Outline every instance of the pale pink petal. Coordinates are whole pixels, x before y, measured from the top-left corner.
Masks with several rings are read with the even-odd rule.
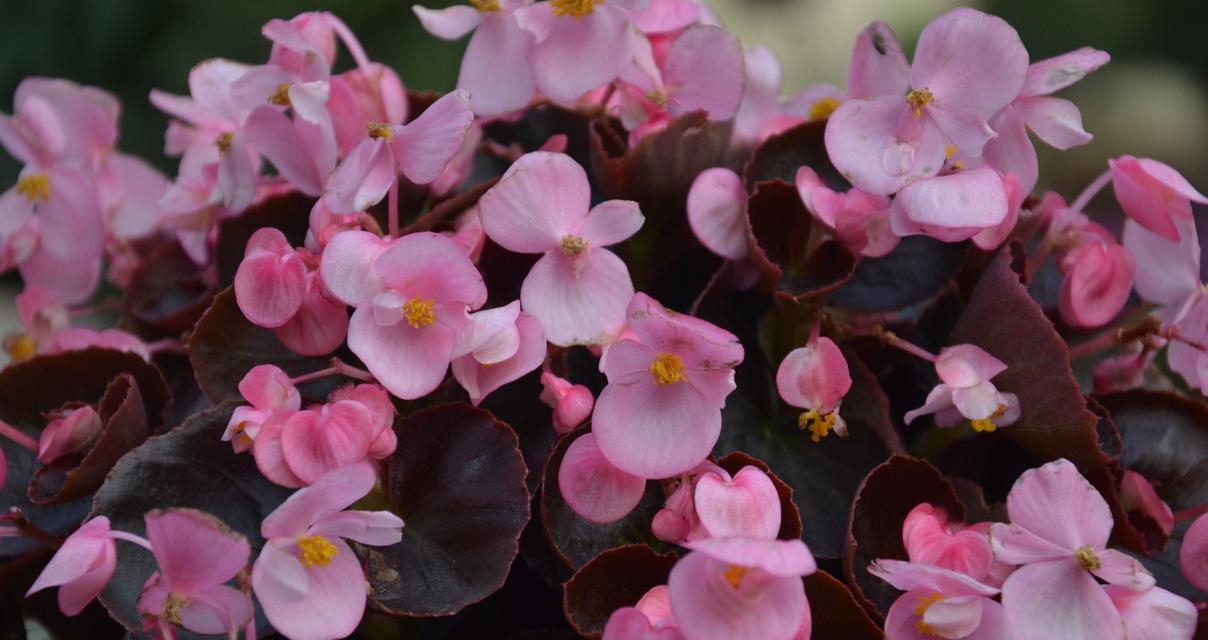
[[[1071,552],[1086,545],[1102,550],[1106,545],[1113,521],[1108,505],[1102,497],[1069,460],[1061,459],[1023,473],[1008,494],[1007,505],[1012,527],[1018,526]]]
[[[289,71],[274,65],[262,65],[253,67],[229,85],[230,98],[241,108],[250,111],[262,105],[266,105],[282,85],[291,85],[297,78]]]
[[[910,74],[910,85],[915,89],[927,89],[934,95],[936,107],[949,111],[989,117],[1010,103],[1022,89],[1028,68],[1028,55],[1017,32],[1004,19],[962,6],[945,14],[928,24],[919,37]]]
[[[301,487],[306,484],[291,471],[285,461],[282,446],[282,431],[286,422],[294,412],[275,412],[260,426],[252,445],[252,453],[258,469],[269,480],[279,485],[287,487]]]
[[[1204,351],[1180,341],[1174,341],[1168,345],[1167,358],[1171,369],[1178,373],[1192,386],[1207,386],[1208,378],[1201,374],[1204,364]],[[1175,329],[1186,339],[1202,343],[1208,340],[1208,296],[1197,296],[1193,306],[1175,325]]]
[[[618,609],[611,614],[603,632],[603,640],[684,640],[678,629],[673,626],[654,628],[649,618],[636,608],[628,607]]]
[[[936,636],[920,630],[918,626],[922,619],[916,612],[919,607],[931,601],[932,592],[925,590],[912,590],[899,596],[890,607],[886,617],[884,625],[886,637],[895,640],[933,640]]]
[[[683,383],[657,384],[651,376],[642,376],[635,384],[624,386],[613,383],[605,387],[596,401],[592,426],[600,450],[611,463],[634,475],[654,479],[670,477],[689,470],[708,456],[720,433],[721,423],[720,411],[705,400],[693,386]]]
[[[359,561],[348,545],[338,538],[328,541],[336,547],[336,554],[328,564],[305,569],[308,580],[306,594],[300,599],[285,590],[271,586],[264,571],[257,571],[263,559],[262,554],[253,570],[252,583],[262,610],[275,630],[295,640],[320,640],[345,637],[353,633],[363,617],[367,597],[368,585]]]
[[[970,387],[993,378],[1007,369],[1007,365],[979,347],[971,344],[960,344],[944,348],[938,356],[935,365],[937,373],[943,382],[955,388]]]
[[[1002,600],[1006,615],[1011,622],[1017,637],[1033,640],[1124,640],[1125,633],[1120,615],[1105,591],[1078,563],[1070,559],[1032,563],[1019,568],[1004,582]]]
[[[763,575],[746,575],[739,583],[739,588],[734,588],[725,577],[726,564],[703,553],[690,553],[673,567],[668,582],[670,598],[678,627],[685,636],[695,640],[786,639],[792,638],[800,626],[807,607],[803,584],[799,577],[775,577]]]
[[[593,433],[588,433],[573,441],[566,452],[558,472],[558,489],[563,499],[577,514],[591,522],[602,524],[618,520],[632,511],[640,501],[646,489],[646,480],[617,468],[608,461],[599,450]]]
[[[250,596],[242,591],[228,586],[214,586],[191,594],[187,603],[180,608],[181,627],[193,632],[206,635],[238,633],[251,620],[253,613],[253,606]]]
[[[377,258],[373,268],[384,286],[407,296],[434,300],[438,303],[458,302],[475,310],[486,302],[487,293],[481,274],[461,249],[445,235],[429,232],[416,232],[401,237]],[[458,323],[464,324],[465,319],[457,319]]]
[[[232,531],[211,515],[190,509],[155,510],[145,515],[146,533],[162,575],[164,585],[173,591],[186,595],[205,588],[220,585],[230,580],[245,567],[249,559],[250,549],[247,539]]]
[[[747,193],[740,177],[731,170],[723,168],[711,168],[700,173],[694,181],[688,195],[687,206],[688,221],[695,236],[706,248],[727,259],[740,261],[746,258],[749,250],[747,245],[746,228]]]
[[[113,542],[109,541],[102,550],[99,556],[90,564],[86,566],[86,572],[72,581],[61,584],[57,597],[57,602],[61,611],[66,615],[71,616],[78,614],[107,586],[116,569],[117,557]]]
[[[779,62],[772,50],[762,45],[753,45],[745,48],[745,68],[746,82],[741,103],[734,122],[734,141],[739,144],[752,144],[762,138],[777,114],[783,73]],[[691,4],[696,5],[695,0],[686,0]]]
[[[937,107],[928,107],[927,113],[935,124],[954,145],[959,150],[970,156],[976,157],[981,155],[984,147],[996,134],[983,117],[966,113],[944,110]]]
[[[540,253],[556,248],[563,237],[573,231],[587,216],[590,200],[590,190],[585,170],[568,156],[558,153],[534,152],[525,155],[512,164],[499,182],[480,199],[479,208],[485,233],[493,240],[508,250],[524,253]]]
[[[848,96],[854,99],[904,95],[909,88],[909,67],[904,53],[892,29],[884,21],[875,21],[866,26],[858,35],[853,48],[847,78]]]
[[[993,561],[988,525],[965,528],[958,524],[950,525],[944,512],[925,502],[915,507],[903,521],[903,543],[912,562],[930,564],[964,574],[978,580],[985,579]]]
[[[280,111],[270,106],[262,105],[252,111],[245,122],[244,128],[247,144],[268,159],[282,176],[301,192],[310,196],[320,196],[323,192],[323,182],[328,175],[312,155],[309,148],[293,122]]]
[[[686,30],[678,37],[668,53],[662,68],[663,76],[669,96],[672,116],[696,110],[705,110],[711,120],[729,120],[737,112],[744,88],[744,59],[741,45],[736,37],[720,27],[705,25],[696,25]]]
[[[591,209],[572,233],[586,240],[590,246],[601,247],[619,243],[629,238],[639,230],[644,222],[644,218],[636,202],[625,200],[611,200],[600,203]]]
[[[1031,193],[1039,179],[1039,167],[1035,148],[1029,136],[1023,119],[1018,111],[1012,106],[1008,106],[990,119],[989,124],[998,136],[988,142],[983,150],[983,159],[1002,174],[1014,174],[1019,180],[1022,193]]]
[[[1079,81],[1089,74],[1110,61],[1110,55],[1103,51],[1088,47],[1084,47],[1074,51],[1033,63],[1029,66],[1021,93],[1022,96],[1039,96],[1053,93]]]
[[[269,328],[281,326],[291,319],[302,304],[307,291],[307,268],[302,259],[292,251],[282,256],[267,252],[254,252],[242,261],[234,279],[234,288],[238,305],[243,314],[254,324]],[[260,228],[257,233],[281,233],[273,227]]]
[[[230,211],[237,212],[241,211],[251,204],[255,196],[259,159],[253,160],[253,152],[248,148],[245,131],[241,128],[234,131],[227,147],[220,155],[218,168],[217,183],[222,195],[223,206]]]
[[[641,341],[657,352],[673,353],[681,359],[686,368],[687,376],[692,383],[692,373],[698,371],[726,372],[742,363],[744,355],[743,348],[737,337],[728,331],[699,318],[669,310],[645,293],[640,292],[634,295],[627,308],[628,326]]]
[[[1039,138],[1055,148],[1064,150],[1089,143],[1094,137],[1085,131],[1082,125],[1082,117],[1076,105],[1068,100],[1057,98],[1039,96],[1035,97],[1022,97],[1013,104],[1027,125]]]
[[[674,33],[686,28],[697,22],[702,13],[702,6],[695,0],[652,0],[647,8],[634,17],[634,23],[642,33],[650,34]]]
[[[400,542],[402,537],[401,529],[405,525],[400,517],[388,511],[363,511],[356,510],[341,512],[327,516],[310,529],[310,534],[314,534],[353,540],[367,545],[378,546],[388,546]]]
[[[89,259],[81,260],[57,257],[48,251],[38,251],[19,264],[19,270],[24,281],[28,283],[41,284],[53,290],[67,304],[81,304],[91,298],[97,287],[101,273],[101,259]]]
[[[131,240],[143,237],[155,231],[160,222],[160,212],[158,204],[169,184],[163,174],[139,158],[115,152],[108,158],[106,169],[112,173],[120,185],[120,200],[106,215],[107,230],[121,240]]]
[[[798,348],[789,353],[781,363],[776,373],[776,385],[781,398],[790,405],[804,409],[814,409],[822,413],[831,413],[850,389],[852,383],[846,360],[836,344],[828,338],[822,336],[815,345]]]
[[[967,239],[984,229],[999,225],[1009,213],[1009,203],[1000,177],[996,171],[986,168],[979,168],[918,181],[904,188],[893,201],[891,209],[891,225],[894,233],[902,236],[924,234],[946,242],[956,242]]]
[[[65,615],[75,616],[102,590],[114,573],[116,566],[115,543],[108,535],[110,528],[109,520],[103,516],[97,516],[86,522],[62,544],[26,593],[27,596],[50,587],[60,586],[59,601],[60,608]]]
[[[590,248],[586,257],[569,258],[560,251],[551,251],[538,260],[524,280],[521,292],[522,307],[539,321],[549,342],[561,346],[576,344],[599,344],[621,331],[625,321],[625,310],[634,292],[625,262],[605,248]]]
[[[634,48],[634,38],[629,20],[621,11],[608,5],[597,5],[591,13],[578,19],[565,16],[553,18],[553,23],[547,37],[542,38],[540,23],[549,19],[531,14],[552,12],[545,3],[515,11],[521,25],[535,34],[538,40],[530,59],[537,88],[546,96],[555,101],[574,101],[584,94],[615,79],[629,62]]]
[[[1136,270],[1134,285],[1139,295],[1147,301],[1164,306],[1179,304],[1200,289],[1200,247],[1193,218],[1174,221],[1181,238],[1176,244],[1130,220],[1125,222],[1122,238],[1123,244],[1135,258]]]
[[[696,511],[702,525],[713,538],[744,537],[774,539],[779,532],[781,524],[781,509],[779,496],[768,475],[755,467],[747,466],[742,469],[729,481],[712,472],[704,473],[697,481],[694,497]]]
[[[274,329],[275,334],[282,344],[299,355],[312,356],[321,356],[332,352],[343,343],[347,335],[348,319],[347,305],[332,300],[322,293],[314,273],[308,276],[308,288],[301,305],[291,319],[284,324]]]
[[[372,418],[363,404],[351,401],[338,401],[314,410],[298,411],[285,422],[281,437],[282,449],[286,463],[294,474],[307,483],[313,483],[325,474],[346,465],[364,460],[377,433],[372,427]]]
[[[1132,156],[1124,156],[1109,161],[1112,174],[1113,187],[1118,201],[1126,214],[1140,225],[1174,242],[1179,241],[1179,232],[1173,220],[1191,218],[1190,201],[1208,203],[1207,199],[1190,185],[1183,176],[1166,164],[1147,158],[1138,159]]]
[[[1141,593],[1123,587],[1107,586],[1105,590],[1120,614],[1129,640],[1190,640],[1195,635],[1198,612],[1196,606],[1186,599],[1160,588],[1154,588]]]
[[[408,179],[417,184],[426,184],[436,180],[449,162],[459,151],[474,119],[474,115],[469,104],[469,93],[458,90],[441,97],[416,118],[396,131],[390,142],[399,166]]]
[[[540,324],[533,317],[523,314],[517,319],[514,332],[519,337],[513,356],[492,363],[483,362],[478,352],[456,359],[452,362],[452,371],[456,379],[468,392],[473,403],[478,404],[488,395],[504,385],[519,379],[528,373],[540,367],[546,356],[546,342]]]
[[[297,602],[305,598],[309,589],[309,578],[307,572],[294,552],[295,548],[293,539],[279,538],[267,541],[253,566],[252,578],[254,591],[259,600],[271,600],[277,602]]]
[[[1184,577],[1197,588],[1203,591],[1208,591],[1208,514],[1198,517],[1186,531],[1180,551],[1180,564]]]
[[[263,520],[260,533],[267,538],[296,538],[304,535],[311,525],[347,508],[370,492],[376,483],[377,477],[372,464],[362,461],[343,466],[325,474],[309,486],[296,491]]]
[[[1007,197],[1008,207],[1008,214],[999,225],[985,229],[974,235],[972,239],[973,243],[984,251],[994,251],[1007,240],[1016,228],[1023,202],[1028,194],[1023,191],[1018,177],[1013,174],[1000,174]]]
[[[825,133],[825,142],[829,157],[836,168],[858,188],[874,195],[888,195],[919,179],[934,175],[942,168],[945,158],[945,142],[938,128],[917,123],[904,97],[899,94],[870,99],[850,100],[839,107],[829,118]],[[899,128],[903,119],[912,124],[912,128]]]
[[[424,29],[436,37],[447,40],[456,40],[473,30],[482,22],[482,14],[472,7],[467,5],[456,5],[442,9],[433,10],[417,5],[411,6]]]
[[[1100,562],[1101,568],[1090,570],[1095,576],[1111,584],[1127,588],[1139,592],[1145,591],[1155,586],[1155,580],[1152,574],[1134,558],[1121,552],[1109,549],[1095,551],[1096,555]]]
[[[463,304],[460,321],[455,310],[446,305],[436,305],[437,323],[413,329],[406,321],[387,326],[379,325],[373,318],[372,309],[362,308],[355,311],[350,321],[348,340],[349,347],[365,364],[368,369],[382,385],[393,394],[403,399],[414,399],[424,396],[436,389],[445,377],[460,327],[456,322],[467,323]]]
[[[470,321],[458,336],[458,340],[453,353],[453,357],[460,357],[474,352],[482,348],[489,343],[498,335],[510,327],[514,328],[517,319],[520,313],[520,305],[517,300],[507,305],[470,314]],[[517,341],[514,346],[518,346],[518,335],[516,335]],[[511,357],[511,353],[504,357]]]
[[[330,293],[338,300],[355,307],[367,306],[381,291],[381,284],[372,265],[384,251],[391,246],[391,241],[368,232],[357,230],[349,230],[337,234],[327,244],[323,251],[320,263],[320,272],[323,284]]]
[[[383,139],[366,138],[362,140],[340,164],[329,178],[323,195],[324,203],[332,212],[343,214],[360,212],[381,201],[397,178],[397,169],[390,149]]]
[[[998,593],[998,589],[978,581],[963,573],[928,564],[886,559],[878,559],[868,567],[868,571],[898,589],[906,591],[920,590],[940,593],[946,596],[966,596],[973,595],[990,597]]]
[[[457,87],[470,93],[470,105],[476,114],[486,117],[509,113],[525,107],[533,98],[536,91],[529,60],[534,42],[533,35],[520,27],[511,11],[501,11],[487,16],[470,40],[462,60]]]
[[[804,543],[800,539],[786,540],[775,540],[744,538],[709,538],[685,543],[685,546],[724,563],[761,570],[770,575],[781,577],[799,577],[812,574],[817,568],[814,558]]]
[[[941,599],[929,605],[922,616],[922,622],[930,627],[935,634],[947,638],[966,638],[980,626],[982,618],[983,603],[988,602],[986,598],[978,596],[959,596]]]

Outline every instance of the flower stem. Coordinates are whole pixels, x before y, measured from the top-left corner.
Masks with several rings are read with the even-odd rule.
[[[151,354],[166,353],[185,353],[185,349],[178,340],[170,338],[165,338],[145,344]]]
[[[1104,332],[1086,341],[1070,347],[1069,354],[1071,361],[1085,358],[1113,348],[1121,346],[1144,338],[1151,335],[1160,334],[1160,320],[1151,316],[1132,326],[1113,329]]]
[[[147,539],[131,533],[117,530],[111,530],[108,534],[109,537],[115,539],[130,542],[150,551],[152,549],[150,543]]]
[[[329,376],[340,375],[367,382],[376,382],[376,378],[371,373],[348,364],[344,362],[337,357],[333,357],[329,363],[331,366],[290,379],[290,383],[295,385]]]
[[[65,538],[47,532],[26,518],[21,509],[17,507],[11,507],[9,515],[3,519],[11,521],[19,534],[36,541],[48,547],[55,549],[60,547]]]
[[[39,449],[37,441],[23,432],[1,420],[0,421],[0,436],[6,437],[21,446],[33,452],[37,453]]]
[[[388,197],[388,232],[390,237],[395,238],[399,237],[399,180],[396,178],[389,190]]]
[[[1111,181],[1112,174],[1110,169],[1099,176],[1082,191],[1070,206],[1070,209],[1077,212],[1081,212],[1086,205]]]
[[[901,338],[891,331],[880,330],[879,334],[883,343],[892,346],[912,355],[933,363],[937,361],[937,356],[916,345]]]

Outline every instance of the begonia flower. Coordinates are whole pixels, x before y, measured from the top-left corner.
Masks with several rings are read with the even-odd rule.
[[[892,202],[889,218],[891,232],[897,236],[926,235],[945,242],[957,242],[976,237],[987,230],[999,227],[1012,214],[1012,206],[1003,177],[992,168],[982,167],[917,180],[901,189]]]
[[[1154,587],[1141,593],[1128,588],[1109,584],[1105,589],[1119,613],[1125,630],[1125,637],[1129,640],[1190,640],[1195,636],[1199,611],[1193,602],[1159,587]]]
[[[263,227],[255,231],[248,240],[243,260],[240,264],[234,279],[234,288],[237,302],[242,312],[255,325],[271,328],[281,326],[296,314],[306,293],[307,266],[279,229],[272,227]]]
[[[859,189],[877,195],[889,195],[922,178],[936,175],[943,166],[948,144],[973,157],[981,156],[983,146],[996,135],[986,121],[1018,96],[1027,75],[1028,57],[1016,31],[1000,18],[965,7],[952,10],[931,22],[920,34],[913,65],[909,67],[892,31],[881,23],[872,23],[858,39],[853,54],[848,100],[830,116],[824,139],[832,164]]]
[[[369,63],[365,68],[357,67],[331,77],[327,109],[331,117],[339,153],[347,156],[361,141],[369,123],[382,122],[391,125],[401,125],[406,120],[409,110],[406,90],[402,81],[394,70],[380,63]]]
[[[120,105],[112,94],[97,88],[80,85],[67,80],[35,77],[23,79],[15,91],[12,116],[0,115],[0,144],[22,164],[46,169],[63,161],[73,161],[88,171],[99,168],[117,140],[117,129]]]
[[[1125,305],[1132,288],[1135,271],[1135,263],[1132,255],[1125,247],[1118,244],[1113,237],[1084,233],[1082,242],[1076,247],[1067,251],[1060,257],[1059,264],[1065,276],[1060,290],[1059,310],[1064,320],[1077,327],[1100,327],[1111,321]]]
[[[1097,578],[1141,593],[1153,587],[1155,578],[1132,557],[1106,547],[1114,521],[1107,503],[1068,460],[1061,459],[1024,472],[1011,489],[1006,502],[1011,524],[995,523],[991,529],[991,539],[996,559],[1021,566],[1004,582],[1002,603],[1018,636],[1038,639],[1124,639],[1122,620]]]
[[[1181,236],[1177,221],[1192,218],[1191,203],[1208,204],[1208,198],[1201,194],[1177,171],[1170,166],[1156,160],[1125,155],[1108,161],[1114,192],[1121,207],[1129,217],[1143,227],[1173,242],[1178,242]]]
[[[236,453],[250,449],[262,424],[271,416],[278,413],[287,414],[297,411],[301,408],[301,396],[288,375],[276,365],[264,364],[252,368],[239,382],[238,387],[240,393],[249,404],[235,407],[221,440],[231,442]]]
[[[749,146],[804,122],[826,120],[848,96],[840,89],[830,84],[818,84],[809,86],[791,98],[780,96],[783,74],[780,63],[771,49],[760,45],[746,47],[744,53],[746,81],[741,102],[734,120],[734,144],[741,146]]]
[[[1185,532],[1179,556],[1180,565],[1182,573],[1189,583],[1202,591],[1208,591],[1208,514],[1198,516]]]
[[[461,62],[457,88],[469,92],[471,108],[477,115],[487,117],[505,114],[525,107],[534,97],[536,90],[530,62],[535,41],[534,35],[520,26],[516,11],[532,4],[532,0],[471,0],[470,6],[460,5],[435,10],[416,5],[412,7],[426,31],[441,39],[455,40],[474,30]]]
[[[663,507],[652,517],[651,528],[652,532],[658,539],[678,545],[688,539],[701,539],[709,537],[703,533],[703,529],[695,508],[693,484],[690,477],[684,475],[666,497]],[[698,465],[698,469],[703,466],[713,466],[708,462]]]
[[[359,560],[345,540],[353,540],[365,545],[386,546],[400,542],[403,521],[388,511],[349,511],[345,509],[372,491],[377,476],[369,463],[359,463],[333,470],[308,487],[295,492],[262,522],[261,533],[267,541],[253,567],[251,582],[262,610],[275,629],[293,640],[333,640],[353,634],[363,615],[369,586]]]
[[[1012,637],[1010,620],[999,603],[991,599],[998,593],[998,589],[975,580],[962,573],[923,563],[879,559],[870,565],[868,571],[905,593],[898,597],[890,607],[885,623],[886,639],[891,640],[919,640],[923,638],[936,637],[954,640],[1008,639]]]
[[[714,167],[701,172],[694,180],[688,194],[686,206],[689,225],[693,233],[705,248],[730,262],[733,267],[732,282],[737,289],[753,288],[762,274],[751,262],[748,241],[749,224],[748,219],[748,198],[742,178],[728,168]]]
[[[934,364],[941,381],[929,394],[923,406],[906,413],[904,419],[907,425],[921,415],[935,414],[936,424],[941,427],[953,427],[964,418],[969,419],[974,430],[980,432],[991,432],[998,428],[1012,425],[1019,417],[1019,403],[1015,394],[999,392],[990,380],[1007,369],[1007,365],[980,348],[969,344],[961,344],[942,349]]]
[[[944,510],[927,503],[920,503],[903,520],[902,540],[910,562],[930,565],[963,574],[977,581],[987,582],[994,562],[989,536],[990,523],[979,523],[967,526],[962,523],[951,521]]]
[[[558,489],[563,499],[578,515],[591,522],[603,524],[618,520],[632,511],[638,504],[645,493],[646,480],[615,467],[600,453],[593,434],[587,433],[574,440],[567,449],[558,472]]]
[[[369,413],[371,420],[370,430],[379,434],[370,447],[368,454],[370,458],[383,459],[393,453],[397,445],[397,437],[392,427],[397,411],[387,393],[379,386],[372,384],[344,385],[329,396],[329,400],[333,402],[345,400],[360,403]]]
[[[826,186],[813,169],[803,165],[796,174],[796,186],[803,203],[813,216],[830,230],[841,243],[855,253],[872,258],[884,256],[893,250],[900,243],[900,238],[891,230],[889,221],[890,201],[887,197],[868,194],[856,189],[843,193],[833,191]]]
[[[776,383],[779,396],[788,404],[805,410],[798,418],[798,427],[811,430],[811,441],[818,442],[833,429],[841,437],[847,437],[846,423],[838,413],[843,398],[851,388],[852,382],[846,360],[837,345],[829,338],[812,336],[808,344],[789,353],[779,365],[776,376]]]
[[[470,316],[470,321],[459,337],[451,365],[454,377],[469,394],[472,402],[477,405],[489,394],[503,385],[516,380],[539,367],[546,357],[546,341],[540,324],[534,317],[520,311],[520,304],[517,300],[504,307],[476,312]]]
[[[668,595],[677,626],[684,637],[694,640],[790,640],[796,637],[810,615],[802,578],[816,571],[814,558],[801,540],[770,540],[743,538],[715,538],[686,543],[692,552],[683,557],[672,569],[668,581]],[[803,637],[809,637],[808,624]]]
[[[721,410],[728,395],[735,389],[734,370],[743,360],[743,347],[736,336],[701,319],[672,312],[642,292],[634,295],[627,308],[628,328],[634,336],[609,344],[598,365],[609,381],[597,399],[591,424],[600,450],[611,463],[632,474],[651,479],[666,478],[689,470],[707,457],[721,432]]]
[[[383,419],[382,412],[376,406],[354,399],[339,399],[283,415],[279,412],[273,414],[262,424],[253,442],[253,454],[262,473],[272,481],[287,487],[298,487],[313,483],[327,473],[341,467],[368,459],[375,446],[383,436],[383,432],[389,429],[391,421]]]
[[[585,170],[568,156],[559,153],[535,152],[522,156],[478,202],[485,234],[504,248],[514,252],[543,254],[524,279],[520,296],[522,308],[540,322],[547,340],[556,345],[598,344],[619,333],[625,321],[625,308],[634,294],[626,264],[605,247],[626,240],[642,226],[644,219],[635,201],[609,200],[589,209],[590,190]]]
[[[555,375],[548,368],[543,371],[541,378],[543,389],[540,399],[554,410],[552,418],[554,429],[559,433],[568,433],[572,431],[590,416],[594,407],[594,396],[586,386],[572,383]]]
[[[775,539],[780,531],[782,515],[779,495],[769,476],[757,467],[747,465],[732,476],[720,469],[705,472],[696,480],[693,500],[696,513],[707,537],[720,538],[737,537]]]
[[[246,538],[230,529],[211,515],[190,509],[153,510],[145,516],[147,539],[159,568],[147,581],[137,603],[139,612],[156,620],[161,631],[177,625],[199,634],[221,634],[233,636],[243,629],[252,618],[253,607],[250,595],[227,584],[244,570],[249,560],[250,546]],[[163,631],[171,637],[171,631]]]
[[[103,426],[101,418],[93,407],[86,405],[70,411],[66,411],[54,417],[40,433],[37,460],[42,464],[48,464],[65,455],[84,453],[89,449],[99,436]]]
[[[661,626],[651,622],[645,614],[636,608],[626,607],[617,610],[611,614],[603,632],[603,640],[686,640],[678,628],[673,625],[669,626]]]
[[[1142,475],[1127,468],[1119,480],[1119,497],[1121,504],[1127,511],[1140,513],[1150,518],[1166,536],[1170,536],[1174,526],[1174,516],[1170,506],[1159,497],[1152,484]]]
[[[83,524],[64,541],[27,592],[26,597],[49,587],[60,587],[57,597],[60,610],[67,616],[74,616],[80,613],[106,586],[116,570],[116,545],[110,534],[110,522],[106,516],[96,516]]]

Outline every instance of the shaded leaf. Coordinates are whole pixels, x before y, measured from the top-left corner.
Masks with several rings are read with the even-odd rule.
[[[170,334],[178,334],[188,330],[197,320],[208,306],[215,290],[205,281],[202,267],[193,262],[177,241],[158,247],[140,263],[131,276],[122,301],[122,311],[143,328]]]
[[[828,187],[836,191],[845,191],[851,186],[831,163],[825,147],[824,136],[826,120],[804,123],[768,138],[755,151],[745,168],[745,182],[751,188],[761,182],[780,179],[790,184],[795,184],[797,170],[803,166],[808,166],[815,171]]]
[[[749,233],[748,242],[751,246],[751,259],[764,275],[765,282],[775,287],[776,292],[799,302],[807,298],[830,292],[839,287],[851,277],[856,264],[856,258],[840,244],[831,240],[819,242],[813,235],[822,232],[805,208],[794,186],[786,182],[777,180],[758,183],[748,201]]]
[[[228,287],[234,282],[234,277],[243,258],[248,240],[259,228],[272,227],[281,231],[293,247],[298,247],[304,244],[309,224],[309,215],[317,199],[297,192],[292,192],[270,197],[254,204],[237,216],[222,220],[218,226],[218,236],[213,258],[220,288]]]
[[[818,571],[804,578],[806,593],[810,608],[812,620],[811,640],[878,640],[884,638],[884,634],[859,604],[847,586],[824,571]]]
[[[653,587],[666,584],[669,574],[677,559],[674,553],[660,554],[647,545],[624,545],[605,551],[582,566],[564,586],[564,609],[567,620],[584,637],[601,638],[608,619],[615,610],[636,605],[642,596]]]
[[[954,279],[965,261],[967,243],[946,243],[924,236],[910,236],[903,239],[893,251],[881,258],[864,258],[859,261],[850,279],[828,297],[829,303],[865,312],[883,312],[903,309],[940,295]]]

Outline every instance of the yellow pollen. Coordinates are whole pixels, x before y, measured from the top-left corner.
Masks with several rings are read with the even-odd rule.
[[[834,426],[836,420],[836,416],[835,412],[823,414],[815,409],[811,409],[799,415],[798,422],[799,429],[809,429],[811,433],[811,440],[816,443],[820,442],[821,438],[826,437]]]
[[[215,141],[215,145],[219,148],[220,152],[224,153],[228,151],[232,143],[233,137],[233,132],[224,132],[216,137]]]
[[[572,16],[578,19],[592,13],[596,4],[602,4],[605,0],[551,0],[552,10],[555,16]]]
[[[920,619],[916,621],[915,626],[917,631],[927,635],[934,636],[938,635],[931,627],[922,620],[922,618],[929,607],[936,602],[942,599],[941,593],[933,593],[928,596],[918,596],[919,603],[915,608],[914,612]]]
[[[572,235],[565,235],[560,242],[560,247],[565,256],[572,257],[578,256],[587,248],[587,242],[583,237]]]
[[[820,120],[828,118],[840,105],[839,101],[833,97],[825,97],[813,104],[810,109],[808,115],[811,120]]]
[[[26,196],[29,201],[40,199],[44,202],[48,201],[51,195],[49,175],[45,173],[34,173],[21,178],[17,184],[17,193]]]
[[[974,431],[981,433],[988,433],[993,432],[997,429],[997,425],[994,420],[1003,416],[1007,409],[1006,405],[999,405],[991,416],[983,419],[971,420],[971,425]]]
[[[728,566],[722,575],[734,590],[740,589],[744,576],[751,570],[749,568],[735,565],[728,565]]]
[[[646,98],[662,109],[668,105],[668,97],[664,92],[657,90],[652,90],[646,94]]]
[[[1075,551],[1075,557],[1083,568],[1089,571],[1097,570],[1101,568],[1101,562],[1094,550],[1091,546],[1087,545],[1079,548]]]
[[[285,106],[287,107],[291,105],[289,94],[289,84],[285,83],[280,83],[276,90],[268,99],[268,103],[279,106]]]
[[[162,608],[161,615],[165,620],[174,625],[181,625],[182,621],[181,616],[181,609],[189,604],[188,599],[175,593],[170,593],[166,599]]]
[[[6,348],[12,362],[22,362],[31,359],[36,353],[36,342],[33,337],[27,334],[12,337],[7,341]]]
[[[654,379],[657,384],[670,384],[679,382],[684,380],[684,365],[678,356],[670,353],[660,353],[653,361],[650,367],[650,370]]]
[[[403,306],[404,316],[408,324],[413,328],[417,329],[432,325],[436,318],[433,299],[424,300],[419,298],[414,298],[407,301]]]
[[[907,94],[906,98],[916,117],[921,116],[923,107],[934,101],[934,96],[927,88],[917,90],[912,90]]]
[[[312,568],[316,566],[327,566],[339,551],[331,542],[321,535],[314,535],[299,538],[297,543],[300,551],[301,562],[305,568]]]
[[[498,0],[470,0],[473,7],[481,13],[488,13],[500,11],[500,5]]]
[[[375,139],[390,139],[393,134],[388,123],[382,122],[372,122],[367,124],[367,129],[369,137]]]
[[[952,160],[950,159],[956,155],[957,149],[954,145],[945,145],[945,160]]]

